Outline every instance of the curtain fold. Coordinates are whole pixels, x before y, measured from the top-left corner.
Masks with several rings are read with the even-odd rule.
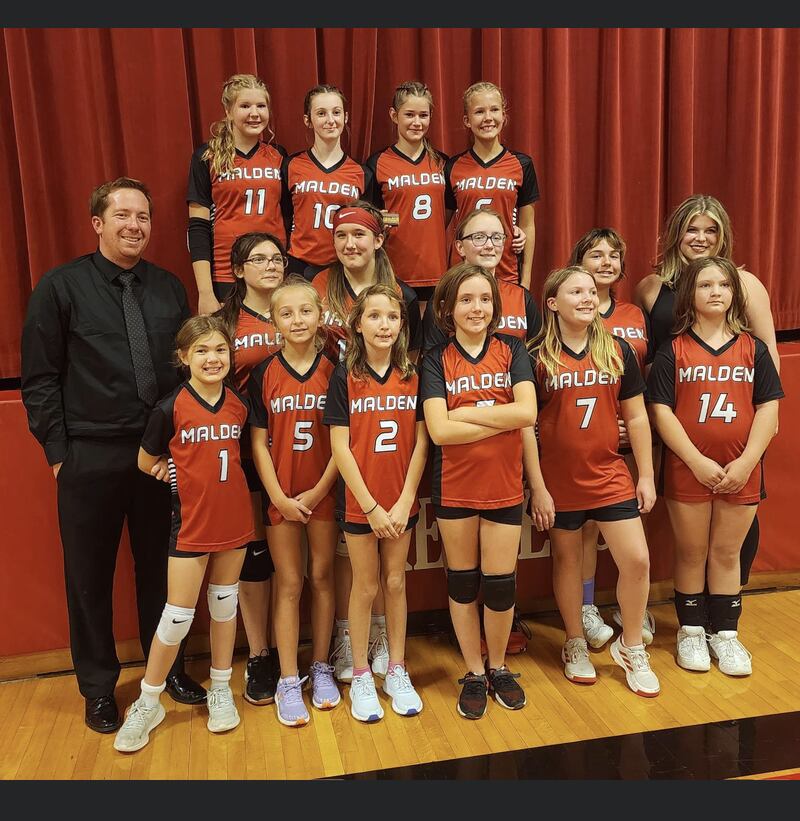
[[[536,207],[535,295],[548,271],[563,264],[577,236],[597,224],[617,227],[628,243],[627,281],[620,287],[623,298],[652,267],[664,218],[687,195],[703,192],[717,195],[732,216],[735,260],[756,274],[770,291],[777,328],[800,328],[800,279],[794,276],[800,218],[800,29],[201,29],[4,29],[0,45],[0,101],[6,114],[0,127],[0,184],[7,200],[0,216],[3,297],[0,313],[0,377],[18,376],[21,326],[30,290],[46,270],[96,247],[87,207],[90,190],[101,181],[125,174],[145,180],[154,195],[154,228],[147,257],[178,274],[195,297],[186,239],[185,187],[190,153],[207,138],[211,122],[221,117],[221,84],[232,72],[258,72],[272,90],[275,139],[293,153],[312,141],[302,119],[304,93],[319,81],[340,85],[350,101],[350,134],[344,146],[359,161],[394,140],[388,113],[394,86],[407,79],[421,79],[430,85],[436,103],[430,133],[435,145],[451,155],[469,145],[462,119],[462,91],[480,78],[500,83],[508,99],[510,116],[503,144],[533,156],[543,197]]]

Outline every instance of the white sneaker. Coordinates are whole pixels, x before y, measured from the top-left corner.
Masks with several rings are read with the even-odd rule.
[[[645,610],[642,625],[642,637],[644,645],[650,645],[653,641],[654,634],[656,631],[656,627],[654,618],[648,610]],[[616,610],[612,615],[613,621],[620,627],[622,627],[622,618],[620,610]]]
[[[737,638],[737,631],[721,631],[708,635],[709,654],[718,660],[720,671],[730,676],[745,676],[752,674],[752,667],[751,662],[752,656]]]
[[[619,635],[615,641],[610,645],[610,652],[613,660],[625,671],[627,683],[631,690],[638,695],[646,697],[656,697],[660,691],[660,685],[657,677],[650,667],[649,660],[649,654],[644,648],[644,644],[626,648],[622,643],[622,635]]]
[[[582,619],[584,635],[589,645],[596,649],[601,648],[614,634],[613,628],[605,623],[600,614],[596,605],[588,605],[584,604],[582,607]]]
[[[209,731],[216,733],[228,731],[239,725],[240,719],[235,703],[233,693],[230,687],[223,688],[210,688],[207,693],[207,705],[209,716],[207,724]]]
[[[113,746],[116,750],[124,752],[134,752],[145,746],[149,740],[149,733],[165,719],[165,709],[160,702],[149,707],[141,697],[132,703],[126,714],[124,722],[116,734]]]
[[[370,636],[370,643],[368,656],[373,674],[383,678],[387,675],[389,664],[389,655],[388,638],[385,628],[379,628],[379,631]]]
[[[688,625],[680,627],[677,633],[677,664],[687,670],[704,672],[710,670],[710,657],[704,627]]]
[[[368,672],[361,675],[353,676],[349,693],[349,697],[351,701],[351,715],[358,720],[364,722],[375,722],[383,718],[384,712],[380,704],[377,694],[372,673]]]
[[[421,699],[412,684],[407,670],[397,664],[392,670],[387,671],[382,687],[383,691],[392,699],[392,708],[398,715],[411,716],[419,714],[423,707]]]
[[[349,628],[346,628],[342,630],[338,630],[336,635],[334,649],[330,657],[330,661],[334,667],[334,674],[337,680],[341,682],[347,683],[351,682],[353,675],[353,662]]]
[[[563,646],[561,656],[565,665],[564,673],[568,680],[581,684],[594,684],[596,680],[596,671],[589,658],[586,639],[576,637],[565,642]]]

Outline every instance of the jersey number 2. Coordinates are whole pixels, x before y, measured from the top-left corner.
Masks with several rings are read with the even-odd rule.
[[[391,420],[384,420],[379,422],[379,426],[383,432],[379,434],[376,438],[374,450],[376,453],[387,452],[392,452],[397,450],[397,444],[394,440],[398,432],[398,422]]]

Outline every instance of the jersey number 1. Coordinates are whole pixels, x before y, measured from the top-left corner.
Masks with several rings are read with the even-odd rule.
[[[228,475],[228,453],[227,449],[223,449],[219,451],[218,457],[221,463],[220,468],[220,482],[226,482]]]

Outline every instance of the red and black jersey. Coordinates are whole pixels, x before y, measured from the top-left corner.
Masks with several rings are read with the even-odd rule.
[[[202,144],[192,156],[189,173],[187,201],[210,208],[213,240],[212,280],[219,282],[235,282],[231,267],[230,254],[234,240],[242,234],[253,231],[261,231],[273,234],[285,244],[287,238],[286,225],[282,208],[283,188],[281,167],[287,152],[280,146],[259,142],[247,155],[236,149],[233,170],[227,173],[211,178],[210,162],[201,158],[208,146]]]
[[[322,424],[329,382],[335,366],[335,361],[322,352],[318,353],[310,369],[302,376],[288,364],[282,352],[278,352],[254,368],[248,383],[248,390],[251,402],[250,425],[268,430],[270,453],[281,489],[290,497],[311,489],[318,483],[329,463],[331,455],[329,430]],[[333,520],[334,501],[332,493],[318,504],[313,513],[314,520]],[[271,525],[279,524],[283,519],[274,504],[270,504],[268,512]]]
[[[784,396],[780,381],[766,344],[746,332],[735,336],[716,351],[690,330],[663,344],[656,354],[648,379],[648,402],[669,405],[692,442],[700,452],[723,467],[741,455],[746,446],[755,413],[755,406]],[[661,476],[664,497],[689,502],[701,502],[714,498],[711,490],[699,483],[688,467],[669,449],[665,447]],[[760,463],[753,471],[747,483],[737,494],[725,494],[719,497],[726,501],[744,504],[756,502],[765,497],[762,480],[762,468]]]
[[[250,374],[254,367],[281,348],[281,337],[270,318],[262,315],[243,305],[240,310],[234,338],[234,382],[237,390],[244,390]]]
[[[530,156],[504,148],[497,157],[485,163],[470,149],[451,158],[445,165],[446,191],[446,208],[458,210],[453,220],[457,224],[463,216],[482,206],[488,206],[500,213],[509,233],[516,224],[517,209],[536,202],[540,196],[535,169]],[[497,278],[519,284],[518,261],[511,248],[512,237],[508,236],[505,244],[502,257],[496,271]],[[453,246],[450,256],[450,264],[454,265],[462,260]]]
[[[335,211],[349,201],[363,197],[369,183],[369,174],[364,167],[345,154],[340,161],[328,168],[321,165],[310,149],[294,154],[284,161],[283,172],[286,185],[286,209],[291,217],[291,231],[289,243],[289,253],[306,263],[319,266],[332,263],[336,258],[333,242],[332,221]]]
[[[535,337],[541,326],[541,316],[533,298],[527,289],[503,280],[497,280],[502,306],[502,314],[497,331],[528,341]],[[433,300],[428,300],[422,321],[422,349],[425,354],[434,347],[446,342],[446,336],[435,322]]]
[[[475,359],[467,353],[454,337],[427,353],[423,360],[421,376],[421,394],[423,402],[433,398],[445,398],[449,411],[458,407],[513,403],[513,386],[523,381],[532,381],[530,362],[523,343],[517,338],[503,334],[487,336],[483,350]],[[520,430],[509,430],[475,443],[435,446],[433,453],[432,499],[435,504],[443,506],[495,509],[519,504],[523,499],[522,476],[522,442]]]
[[[634,498],[635,490],[632,478],[619,449],[618,403],[644,392],[645,386],[633,349],[627,342],[615,337],[623,362],[624,372],[620,377],[614,377],[597,369],[588,350],[577,353],[562,345],[562,367],[556,376],[550,377],[541,363],[532,355],[539,410],[538,423],[539,457],[544,482],[553,499],[556,511],[576,511],[606,506]]]
[[[327,294],[329,280],[331,275],[331,268],[325,268],[317,273],[312,280],[312,284],[319,294],[323,307],[322,321],[331,338],[338,344],[340,357],[343,353],[347,338],[346,317],[339,317],[331,310]],[[409,351],[419,350],[422,343],[422,330],[417,296],[415,291],[400,279],[395,279],[397,289],[406,305],[409,325]],[[345,276],[345,286],[347,294],[346,307],[348,314],[357,297]]]
[[[432,286],[436,284],[447,266],[444,162],[448,158],[443,155],[441,164],[435,164],[425,150],[414,161],[393,145],[373,155],[366,162],[372,178],[368,197],[377,207],[399,215],[399,224],[389,228],[385,247],[396,274],[412,287]]]
[[[151,456],[169,455],[172,496],[172,523],[170,541],[171,548],[188,552],[213,552],[242,547],[254,538],[250,495],[240,459],[239,440],[248,416],[248,404],[236,391],[224,385],[219,401],[212,406],[202,399],[189,383],[185,382],[157,403],[151,412],[141,446]]]
[[[338,363],[331,379],[323,421],[327,425],[348,427],[350,448],[365,484],[376,501],[387,511],[397,502],[402,492],[416,442],[416,424],[423,419],[418,396],[419,382],[417,373],[404,381],[399,371],[390,367],[382,377],[369,368],[366,379],[357,379],[348,373],[343,363]],[[350,523],[368,524],[368,520],[348,487],[340,476],[337,491],[337,519]],[[409,516],[419,512],[419,503],[415,500]]]
[[[643,374],[645,367],[652,359],[652,349],[649,342],[649,322],[646,316],[640,308],[632,303],[616,301],[612,296],[609,310],[605,313],[600,312],[601,319],[607,330],[615,336],[625,339],[633,347],[640,370]]]

